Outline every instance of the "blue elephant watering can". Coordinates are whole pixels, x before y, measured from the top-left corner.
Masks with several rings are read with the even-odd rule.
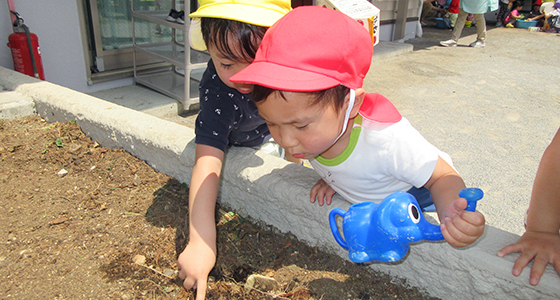
[[[370,261],[396,262],[406,255],[409,249],[409,243],[424,240],[440,240],[444,239],[439,225],[432,224],[425,219],[416,198],[409,193],[398,191],[386,197],[381,203],[369,202],[364,202],[351,205],[347,211],[337,208],[331,210],[329,217],[330,227],[335,239],[342,248],[349,250],[349,259],[356,263],[362,263]],[[483,198],[483,191],[477,188],[467,188],[460,191],[459,197],[467,199],[468,204],[466,210],[475,211],[477,201]],[[341,237],[336,220],[337,215],[343,217],[342,229],[345,240]]]

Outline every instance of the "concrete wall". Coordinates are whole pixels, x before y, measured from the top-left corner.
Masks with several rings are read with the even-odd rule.
[[[0,86],[34,100],[37,112],[49,122],[75,120],[87,135],[105,147],[122,148],[150,164],[154,168],[183,182],[188,182],[194,162],[194,133],[192,129],[126,108],[47,82],[43,82],[25,75],[0,67]],[[446,299],[560,299],[557,272],[549,265],[538,287],[528,285],[528,269],[518,278],[510,274],[516,255],[500,258],[495,255],[503,245],[515,242],[519,236],[488,226],[485,234],[477,243],[465,249],[457,250],[442,242],[424,242],[412,245],[409,254],[401,261],[393,264],[373,263],[369,268],[406,279],[411,285],[426,289],[433,296]],[[333,207],[349,208],[349,203],[337,197],[331,206],[320,207],[308,203],[309,189],[319,178],[313,170],[299,166],[254,150],[245,148],[233,148],[227,153],[221,186],[221,202],[232,208],[242,215],[246,215],[278,228],[281,232],[291,232],[301,240],[346,258],[348,253],[337,245],[329,229],[328,214]]]
[[[382,24],[380,27],[380,41],[393,41],[395,25],[395,20],[397,17],[398,0],[381,1],[377,0],[371,0],[373,5],[380,9],[380,20]],[[408,21],[405,27],[404,37],[401,42],[415,37],[422,34],[421,27],[419,32],[419,21]],[[408,4],[406,18],[409,19],[419,18],[420,11],[422,0],[408,0]]]
[[[381,26],[380,37],[380,41],[386,41],[403,42],[410,39],[417,37],[422,37],[422,29],[418,21],[414,21],[412,22],[407,22],[405,28],[404,35],[403,39],[399,40],[393,40],[394,32],[395,28],[395,24],[388,24]]]

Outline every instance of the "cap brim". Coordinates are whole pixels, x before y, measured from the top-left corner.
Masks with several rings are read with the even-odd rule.
[[[272,26],[275,22],[284,16],[289,11],[283,12],[256,6],[242,4],[240,3],[231,4],[217,3],[218,4],[204,6],[189,15],[191,17],[204,17],[228,19],[259,26],[268,27]]]
[[[341,83],[337,80],[324,75],[267,62],[254,62],[231,77],[229,81],[255,84],[278,90],[298,92],[310,92],[328,89],[336,86]]]

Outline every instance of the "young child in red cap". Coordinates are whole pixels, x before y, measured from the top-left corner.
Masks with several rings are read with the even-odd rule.
[[[303,6],[293,10],[273,25],[265,35],[253,63],[232,77],[230,81],[255,84],[252,96],[275,141],[295,157],[308,160],[322,178],[311,190],[311,202],[318,200],[321,206],[325,200],[330,205],[333,189],[350,202],[373,201],[379,203],[388,195],[398,190],[410,192],[418,198],[420,206],[424,208],[432,203],[432,197],[441,223],[442,233],[449,244],[456,247],[463,247],[473,243],[484,233],[485,217],[479,212],[465,211],[467,200],[458,197],[458,192],[466,186],[452,165],[450,157],[428,142],[398,111],[389,100],[379,94],[364,92],[363,80],[370,67],[373,51],[372,39],[366,29],[354,20],[340,12],[316,6]]]
[[[197,32],[191,32],[191,46],[207,48],[211,58],[199,86],[200,106],[195,129],[195,161],[189,187],[189,242],[178,258],[179,278],[184,279],[183,284],[186,289],[197,288],[197,300],[204,299],[206,291],[208,274],[215,265],[217,252],[216,243],[215,207],[218,194],[221,173],[225,153],[230,146],[255,147],[261,145],[271,137],[264,121],[260,118],[255,104],[250,100],[251,84],[236,83],[229,81],[229,77],[246,67],[253,61],[255,53],[264,34],[271,25],[291,10],[290,0],[199,0],[200,8],[189,17],[201,18],[198,36],[202,35],[203,44],[195,36]]]

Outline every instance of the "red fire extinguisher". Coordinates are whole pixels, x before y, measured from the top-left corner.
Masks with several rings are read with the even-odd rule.
[[[28,27],[23,22],[23,20],[17,12],[9,11],[16,16],[15,20],[13,24],[14,28],[14,33],[10,34],[8,40],[8,47],[10,47],[13,59],[14,68],[15,70],[24,74],[38,78],[42,80],[45,80],[40,51],[37,35],[30,32]]]

